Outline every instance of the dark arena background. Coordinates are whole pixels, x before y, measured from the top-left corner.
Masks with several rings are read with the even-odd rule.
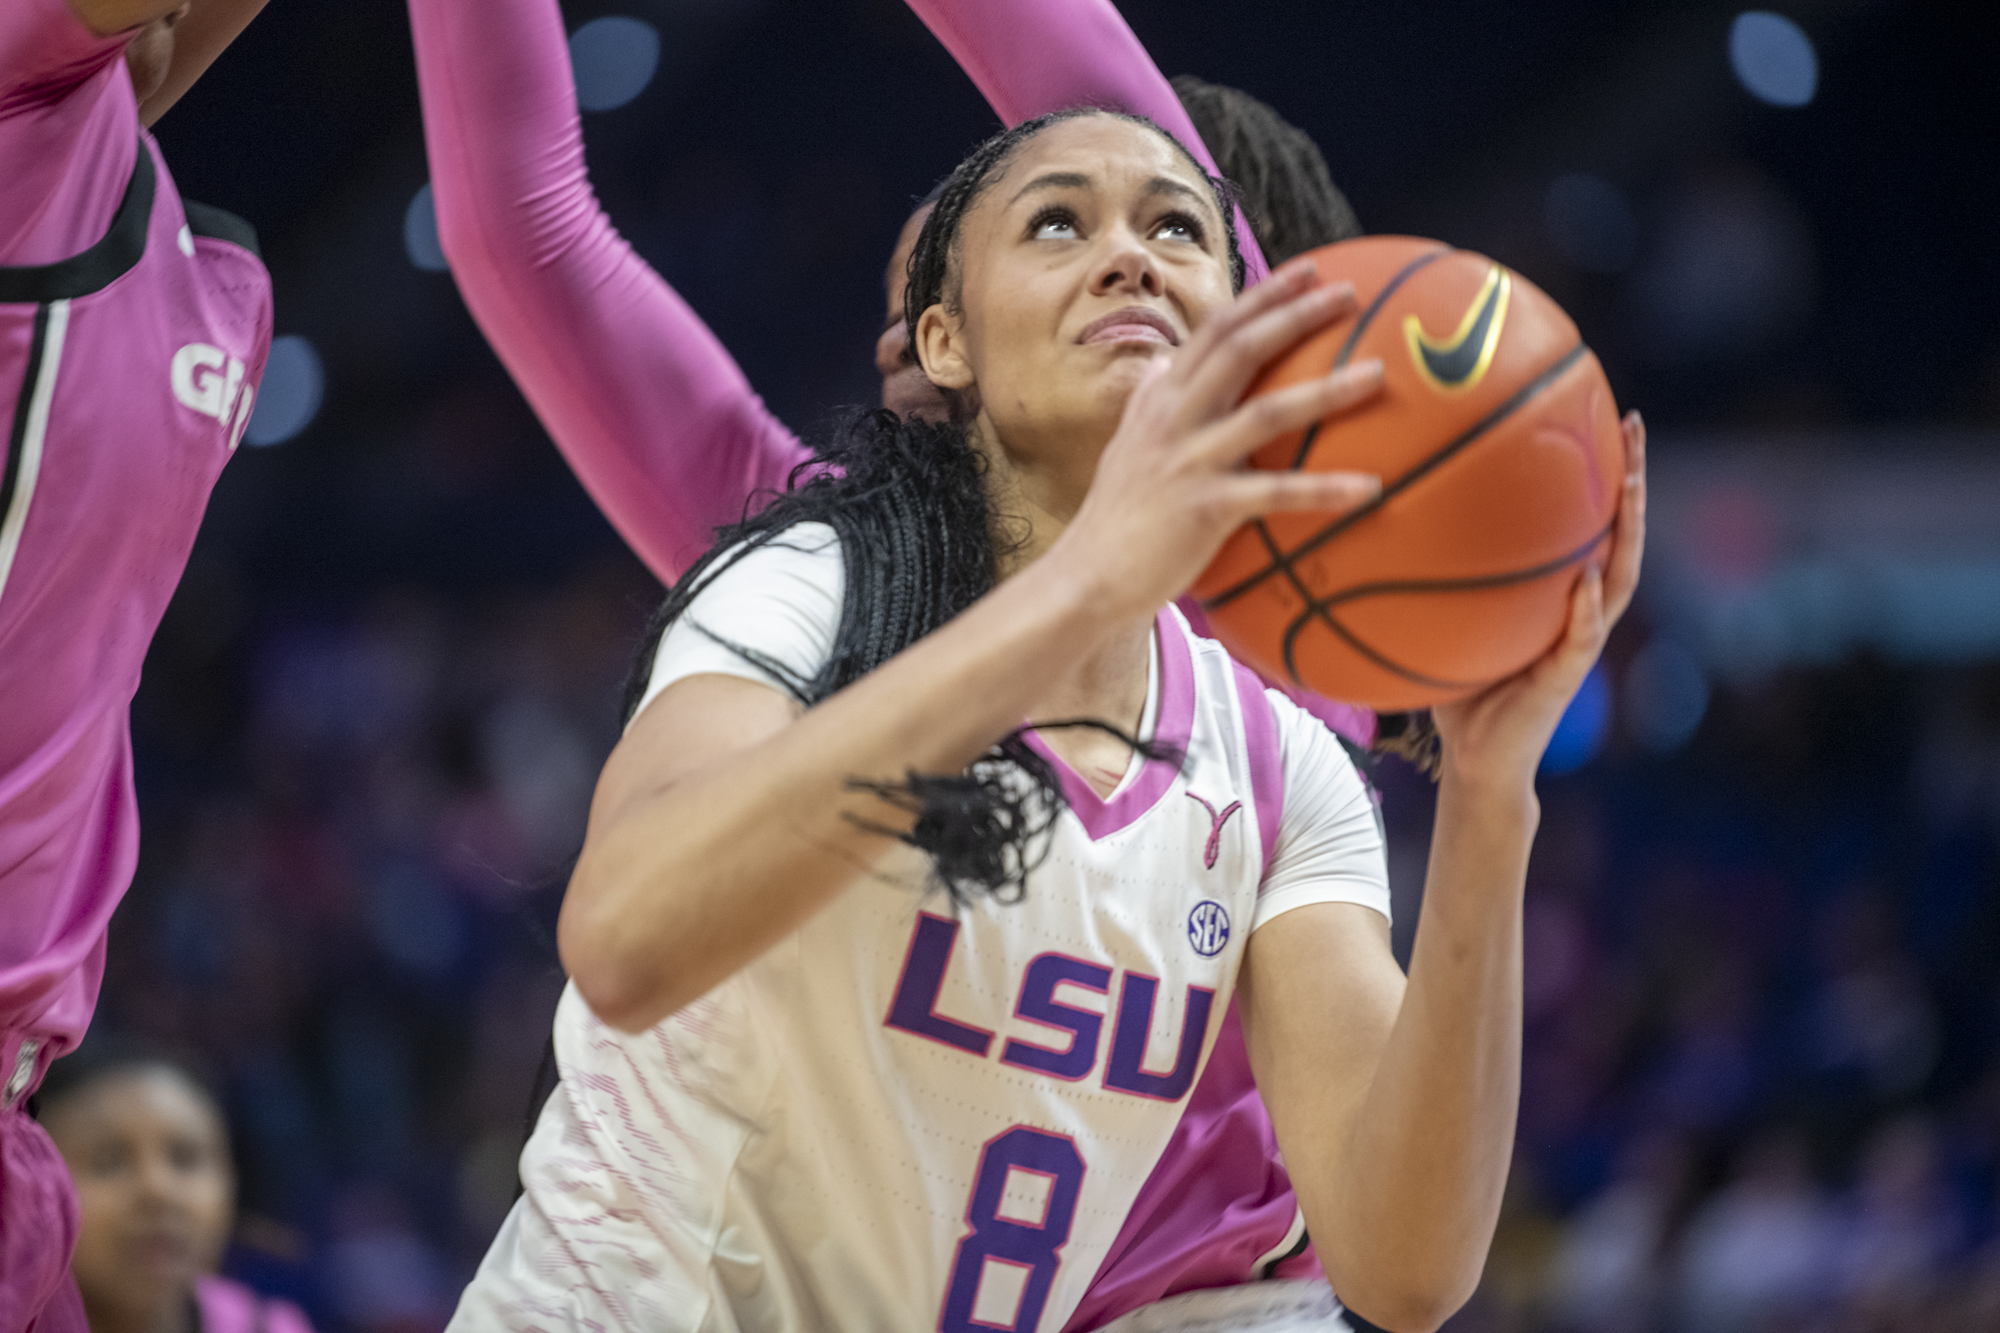
[[[1996,16],[1988,5],[1800,0],[1772,13],[1592,0],[1386,5],[1339,0],[1125,0],[1124,11],[1161,66],[1254,91],[1315,137],[1368,230],[1440,237],[1515,266],[1567,307],[1653,435],[1653,538],[1640,599],[1550,751],[1529,892],[1525,1084],[1511,1194],[1482,1289],[1450,1329],[1738,1333],[2000,1329],[2000,264]],[[512,1199],[524,1117],[561,979],[552,926],[642,621],[660,592],[581,492],[466,314],[435,241],[405,11],[396,0],[278,0],[158,130],[184,193],[251,219],[276,277],[278,340],[248,440],[225,473],[133,709],[144,838],[139,879],[116,920],[98,1029],[159,1040],[198,1059],[226,1092],[244,1207],[229,1271],[305,1305],[321,1329],[374,1333],[438,1330]],[[883,261],[912,202],[994,123],[968,81],[898,0],[596,0],[567,5],[594,179],[616,225],[714,327],[780,416],[807,434],[834,405],[873,400]],[[1402,950],[1421,898],[1430,785],[1395,759],[1380,762]]]

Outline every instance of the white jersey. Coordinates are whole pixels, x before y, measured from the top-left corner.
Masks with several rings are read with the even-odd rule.
[[[521,1159],[524,1192],[459,1307],[453,1330],[1057,1330],[1093,1326],[1175,1290],[1257,1279],[1304,1247],[1301,1224],[1249,1078],[1231,998],[1249,934],[1279,913],[1314,902],[1351,902],[1389,911],[1382,845],[1370,797],[1335,738],[1168,611],[1157,620],[1147,715],[1155,741],[1186,756],[1180,764],[1138,760],[1107,800],[1053,758],[1069,804],[1020,904],[953,905],[925,887],[922,859],[900,847],[791,936],[697,1001],[637,1036],[600,1024],[572,985],[554,1023],[560,1080]],[[751,648],[808,677],[829,653],[842,599],[842,563],[831,529],[804,524],[714,576],[660,644],[650,691],[706,671],[771,680],[726,644]],[[1195,1178],[1248,1182],[1215,1195],[1178,1187]]]

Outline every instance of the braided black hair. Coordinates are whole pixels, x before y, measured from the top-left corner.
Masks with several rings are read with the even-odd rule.
[[[1055,124],[1086,117],[1107,117],[1142,126],[1165,138],[1210,189],[1221,218],[1232,289],[1240,292],[1244,278],[1244,264],[1233,226],[1229,225],[1236,201],[1233,185],[1210,174],[1184,144],[1147,117],[1081,106],[1029,119],[984,141],[949,175],[935,193],[935,206],[920,233],[909,262],[909,280],[905,293],[905,314],[913,342],[922,315],[931,305],[941,305],[954,314],[959,312],[959,237],[963,219],[982,193],[1024,143]]]
[[[1361,236],[1362,230],[1350,203],[1334,184],[1322,153],[1306,133],[1289,123],[1269,105],[1238,89],[1183,75],[1172,79],[1172,86],[1205,145],[1233,186],[1267,262],[1274,268],[1305,251]]]
[[[906,421],[885,410],[851,410],[839,416],[828,440],[775,497],[754,497],[743,521],[719,532],[716,546],[675,585],[651,621],[623,700],[628,720],[642,700],[660,640],[712,575],[805,522],[826,523],[839,538],[845,576],[844,598],[831,655],[813,676],[802,677],[744,644],[724,645],[771,674],[807,707],[820,702],[948,622],[994,586],[1009,539],[990,503],[985,459],[969,442],[957,403],[952,424]],[[1027,876],[1041,860],[1064,797],[1054,768],[1016,730],[960,774],[909,774],[894,784],[855,778],[850,786],[873,793],[915,817],[909,833],[869,824],[928,853],[935,883],[962,904],[984,894],[1009,903],[1023,896]],[[931,304],[955,305],[958,239],[963,217],[1020,145],[1051,125],[1080,116],[1118,114],[1080,110],[1054,113],[1016,126],[984,142],[943,182],[911,256],[907,305],[912,329]],[[1179,762],[1179,757],[1093,719],[1040,725],[1093,727],[1115,734],[1148,758]],[[1209,183],[1225,219],[1232,205],[1226,185],[1206,175],[1185,147],[1147,120],[1120,115],[1166,136]],[[1234,286],[1241,288],[1242,266],[1232,228],[1224,227]]]

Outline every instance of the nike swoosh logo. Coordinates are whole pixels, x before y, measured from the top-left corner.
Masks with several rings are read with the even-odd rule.
[[[1476,386],[1488,371],[1495,354],[1507,312],[1511,291],[1511,275],[1498,264],[1494,264],[1458,327],[1449,337],[1438,341],[1425,333],[1418,315],[1405,316],[1404,329],[1414,364],[1423,378],[1441,392],[1465,392]]]

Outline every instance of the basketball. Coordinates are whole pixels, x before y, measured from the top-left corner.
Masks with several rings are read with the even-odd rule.
[[[1386,711],[1409,710],[1466,696],[1527,666],[1555,644],[1566,626],[1572,590],[1583,566],[1606,550],[1622,489],[1625,462],[1617,408],[1601,367],[1566,314],[1545,293],[1495,261],[1430,240],[1383,236],[1347,241],[1315,252],[1321,282],[1351,280],[1359,297],[1356,313],[1298,345],[1262,373],[1251,394],[1297,384],[1360,359],[1380,358],[1385,388],[1368,404],[1270,442],[1252,457],[1254,467],[1363,471],[1382,477],[1381,497],[1346,515],[1285,513],[1254,522],[1232,536],[1194,588],[1217,634],[1233,653],[1271,678],[1290,680],[1316,693]]]

